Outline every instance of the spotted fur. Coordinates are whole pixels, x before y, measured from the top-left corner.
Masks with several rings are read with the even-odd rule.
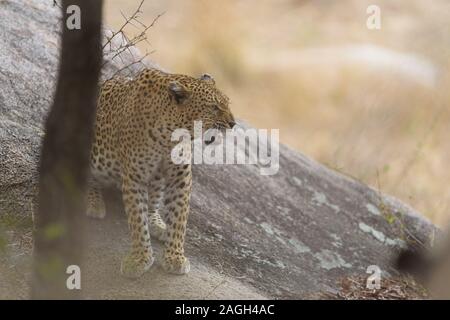
[[[101,194],[101,187],[105,184],[114,184],[121,189],[132,240],[132,248],[128,255],[122,260],[121,271],[125,276],[138,277],[151,267],[154,261],[150,235],[164,242],[165,246],[162,267],[170,273],[183,274],[189,272],[190,266],[189,261],[184,254],[184,243],[191,191],[192,179],[191,164],[175,165],[171,159],[171,151],[177,142],[171,142],[171,133],[178,128],[186,128],[193,134],[193,121],[202,120],[204,129],[212,128],[225,129],[234,127],[234,119],[228,107],[228,98],[216,88],[214,81],[210,76],[204,75],[199,78],[165,73],[155,69],[146,69],[133,79],[116,77],[106,82],[101,88],[96,115],[95,137],[91,152],[91,167],[92,175],[89,186],[87,215],[102,219],[105,215],[105,207]]]

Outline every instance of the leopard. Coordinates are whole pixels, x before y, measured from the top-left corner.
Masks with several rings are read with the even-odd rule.
[[[190,272],[190,263],[184,252],[187,221],[190,209],[190,201],[192,190],[192,162],[182,164],[173,161],[171,155],[177,141],[172,141],[172,133],[181,127],[193,135],[195,121],[201,121],[205,130],[212,129],[225,131],[233,128],[236,124],[235,119],[229,107],[229,99],[216,85],[214,78],[208,74],[204,74],[199,77],[170,73],[153,68],[146,68],[134,77],[116,76],[106,81],[100,86],[95,119],[95,129],[90,155],[90,173],[87,196],[87,213],[89,217],[101,219],[107,214],[102,188],[111,184],[121,191],[131,239],[131,249],[122,259],[120,267],[121,274],[130,278],[137,278],[143,275],[153,264],[155,260],[150,238],[155,238],[163,243],[163,252],[160,264],[166,272],[181,275]]]

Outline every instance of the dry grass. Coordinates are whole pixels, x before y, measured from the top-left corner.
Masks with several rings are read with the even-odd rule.
[[[145,2],[142,19],[149,24],[159,13],[166,13],[150,31],[148,44],[140,44],[145,51],[155,50],[151,58],[170,70],[194,75],[206,72],[212,74],[223,89],[231,97],[233,110],[239,116],[259,127],[280,129],[281,141],[336,169],[376,186],[380,184],[382,191],[395,195],[422,212],[438,224],[443,225],[450,219],[450,171],[447,167],[450,162],[450,92],[450,28],[450,4],[444,0],[429,2],[419,0],[377,1],[382,11],[382,30],[376,31],[366,29],[366,9],[371,1],[353,0],[331,2],[302,0],[254,1],[161,0]],[[419,57],[429,61],[438,71],[437,81],[429,85],[422,83],[422,76],[398,74],[394,67],[347,60],[340,50],[345,45],[362,45],[366,44]],[[107,22],[114,27],[119,27],[123,21],[119,9],[126,13],[132,13],[139,1],[107,0]],[[126,31],[132,34],[137,31],[131,28]]]
[[[343,300],[401,300],[424,299],[430,299],[429,295],[426,290],[412,279],[408,278],[387,278],[381,280],[379,289],[367,289],[367,277],[363,276],[350,276],[352,277],[343,278],[340,282],[339,291],[334,293],[329,292],[325,292],[313,295],[312,299]]]

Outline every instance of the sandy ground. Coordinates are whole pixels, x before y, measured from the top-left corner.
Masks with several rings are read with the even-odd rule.
[[[162,251],[162,245],[154,240],[153,245],[157,259],[151,269],[139,279],[133,280],[122,277],[119,272],[121,258],[127,251],[129,243],[126,222],[123,218],[113,216],[101,221],[88,219],[86,246],[86,262],[81,272],[81,284],[84,297],[88,299],[262,299],[266,298],[253,288],[235,279],[231,278],[190,256],[191,264],[191,272],[184,276],[168,275],[159,265],[158,260]],[[31,267],[31,249],[29,245],[23,245],[23,238],[27,231],[17,230],[9,234],[10,242],[6,253],[0,257],[0,299],[27,299],[29,294],[29,283]]]

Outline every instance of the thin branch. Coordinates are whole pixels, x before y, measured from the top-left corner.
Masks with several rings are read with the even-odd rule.
[[[146,57],[153,52],[147,53],[136,61],[137,58],[133,52],[132,47],[136,47],[139,43],[144,42],[150,45],[147,35],[148,30],[154,26],[161,16],[165,14],[165,12],[158,14],[149,25],[146,24],[141,21],[142,8],[145,0],[141,0],[139,4],[132,14],[128,16],[121,11],[120,12],[124,20],[124,22],[117,31],[113,31],[111,35],[106,37],[106,41],[102,46],[104,54],[108,56],[103,63],[102,68],[113,61],[117,58],[121,59],[122,64],[125,64],[125,60],[130,61],[121,56],[126,50],[131,57],[132,62],[118,70],[108,80],[127,70],[131,72],[131,67],[137,64],[142,64],[146,67],[144,61]],[[132,26],[136,29],[141,30],[138,34],[128,37],[125,31],[128,25]],[[115,46],[113,45],[113,41],[119,37],[120,39]]]
[[[149,56],[152,52],[148,53],[147,53],[138,60],[133,62],[132,63],[125,66],[118,70],[109,78],[105,81],[112,79],[113,78],[124,71],[125,70],[129,69],[134,65],[141,63],[146,67],[145,63],[144,62],[145,58]]]

